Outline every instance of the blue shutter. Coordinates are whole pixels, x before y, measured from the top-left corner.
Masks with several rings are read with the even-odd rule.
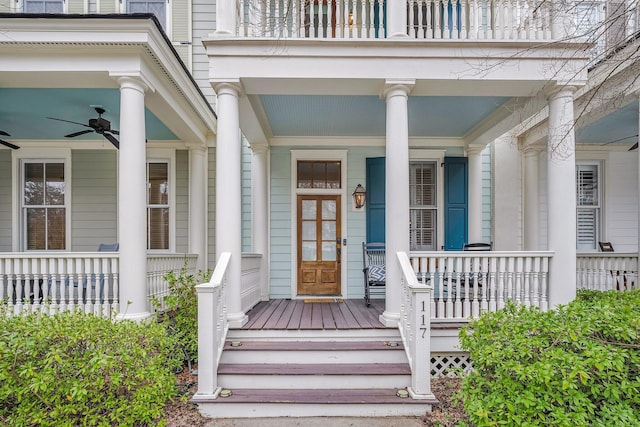
[[[444,223],[445,231],[444,250],[462,250],[463,244],[467,241],[468,229],[468,185],[467,158],[461,157],[446,157],[444,160],[444,180],[445,202]]]
[[[385,157],[379,157],[375,158],[366,158],[366,187],[367,195],[365,208],[366,210],[366,238],[367,242],[385,242]]]

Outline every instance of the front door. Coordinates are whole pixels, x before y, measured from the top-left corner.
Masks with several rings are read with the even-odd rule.
[[[297,229],[297,257],[298,261],[297,276],[298,281],[297,286],[298,295],[339,295],[341,288],[341,254],[340,205],[341,199],[339,195],[299,195],[297,199],[297,210],[298,214]]]

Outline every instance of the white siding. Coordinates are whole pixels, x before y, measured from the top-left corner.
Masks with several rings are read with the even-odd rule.
[[[216,1],[194,0],[192,4],[192,71],[193,76],[200,88],[211,105],[215,107],[215,94],[209,82],[209,61],[204,47],[202,44],[202,39],[207,37],[215,31],[215,21]]]
[[[113,150],[72,150],[72,200],[71,213],[72,217],[71,234],[71,251],[96,251],[100,243],[112,243],[117,241],[117,152]]]
[[[207,183],[208,201],[207,210],[208,208],[208,268],[212,270],[215,266],[216,262],[215,237],[215,219],[216,193],[215,189],[216,183],[216,162],[215,147],[210,147],[208,151],[208,179]]]
[[[602,240],[611,242],[616,252],[638,252],[638,196],[639,192],[638,185],[638,157],[637,152],[623,152],[611,152],[605,165],[604,181],[606,207],[605,214],[606,225]]]
[[[7,149],[0,149],[0,252],[8,252],[12,250],[12,217],[11,213],[12,205],[11,195],[12,191],[12,160],[11,151]]]
[[[488,145],[482,152],[482,238],[484,242],[490,242],[493,240],[492,225],[492,145]]]
[[[548,213],[547,190],[547,154],[545,150],[540,154],[539,163],[539,197],[540,209],[539,213],[540,227],[540,232],[539,241],[540,249],[547,249],[548,247],[547,233],[548,223]]]
[[[189,164],[188,154],[188,150],[178,150],[176,153],[176,163],[175,167],[176,173],[176,204],[175,208],[176,222],[176,237],[175,250],[179,253],[184,253],[188,252],[188,230],[189,200],[189,172],[188,168]]]
[[[242,142],[242,252],[252,252],[252,198],[251,200],[252,171],[251,167],[252,153],[247,140],[243,137]]]

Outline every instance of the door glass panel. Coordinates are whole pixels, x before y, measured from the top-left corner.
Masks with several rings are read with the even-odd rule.
[[[336,201],[334,200],[323,200],[322,203],[322,219],[325,220],[335,220],[336,218]]]
[[[316,201],[314,200],[302,200],[302,219],[305,220],[315,220],[316,218]]]
[[[336,189],[340,189],[340,162],[328,162],[327,165],[327,188]]]
[[[311,240],[315,241],[316,239],[316,222],[314,221],[303,221],[302,226],[302,239],[305,240],[309,241]]]
[[[328,240],[335,241],[336,237],[336,225],[335,221],[323,221],[322,224],[322,240]]]
[[[316,242],[302,242],[302,261],[314,261],[317,259],[316,248]]]
[[[297,175],[298,183],[297,188],[312,188],[312,169],[313,163],[309,162],[298,162],[298,168]]]
[[[323,242],[322,245],[322,260],[325,261],[335,261],[336,259],[336,246],[335,242]]]

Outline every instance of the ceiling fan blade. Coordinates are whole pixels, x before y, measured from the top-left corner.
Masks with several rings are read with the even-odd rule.
[[[66,138],[71,138],[85,134],[94,132],[92,131],[94,130],[85,130],[81,131],[65,135]]]
[[[1,130],[0,131],[0,135],[5,136],[9,136],[11,135],[6,132]]]
[[[119,148],[119,142],[114,136],[110,134],[105,132],[104,134],[103,132],[104,137],[111,142],[118,150]]]
[[[45,117],[52,120],[53,120],[70,123],[75,124],[82,126],[92,128],[89,125],[77,122],[67,120],[63,119],[56,118],[50,117]]]
[[[628,151],[632,151],[638,148],[638,144],[639,145],[637,141],[635,144],[630,147]]]
[[[8,142],[0,139],[0,144],[13,149],[19,149],[20,147],[18,146]]]
[[[116,135],[120,135],[120,132],[116,130],[109,130],[110,133],[111,131],[111,133]]]

